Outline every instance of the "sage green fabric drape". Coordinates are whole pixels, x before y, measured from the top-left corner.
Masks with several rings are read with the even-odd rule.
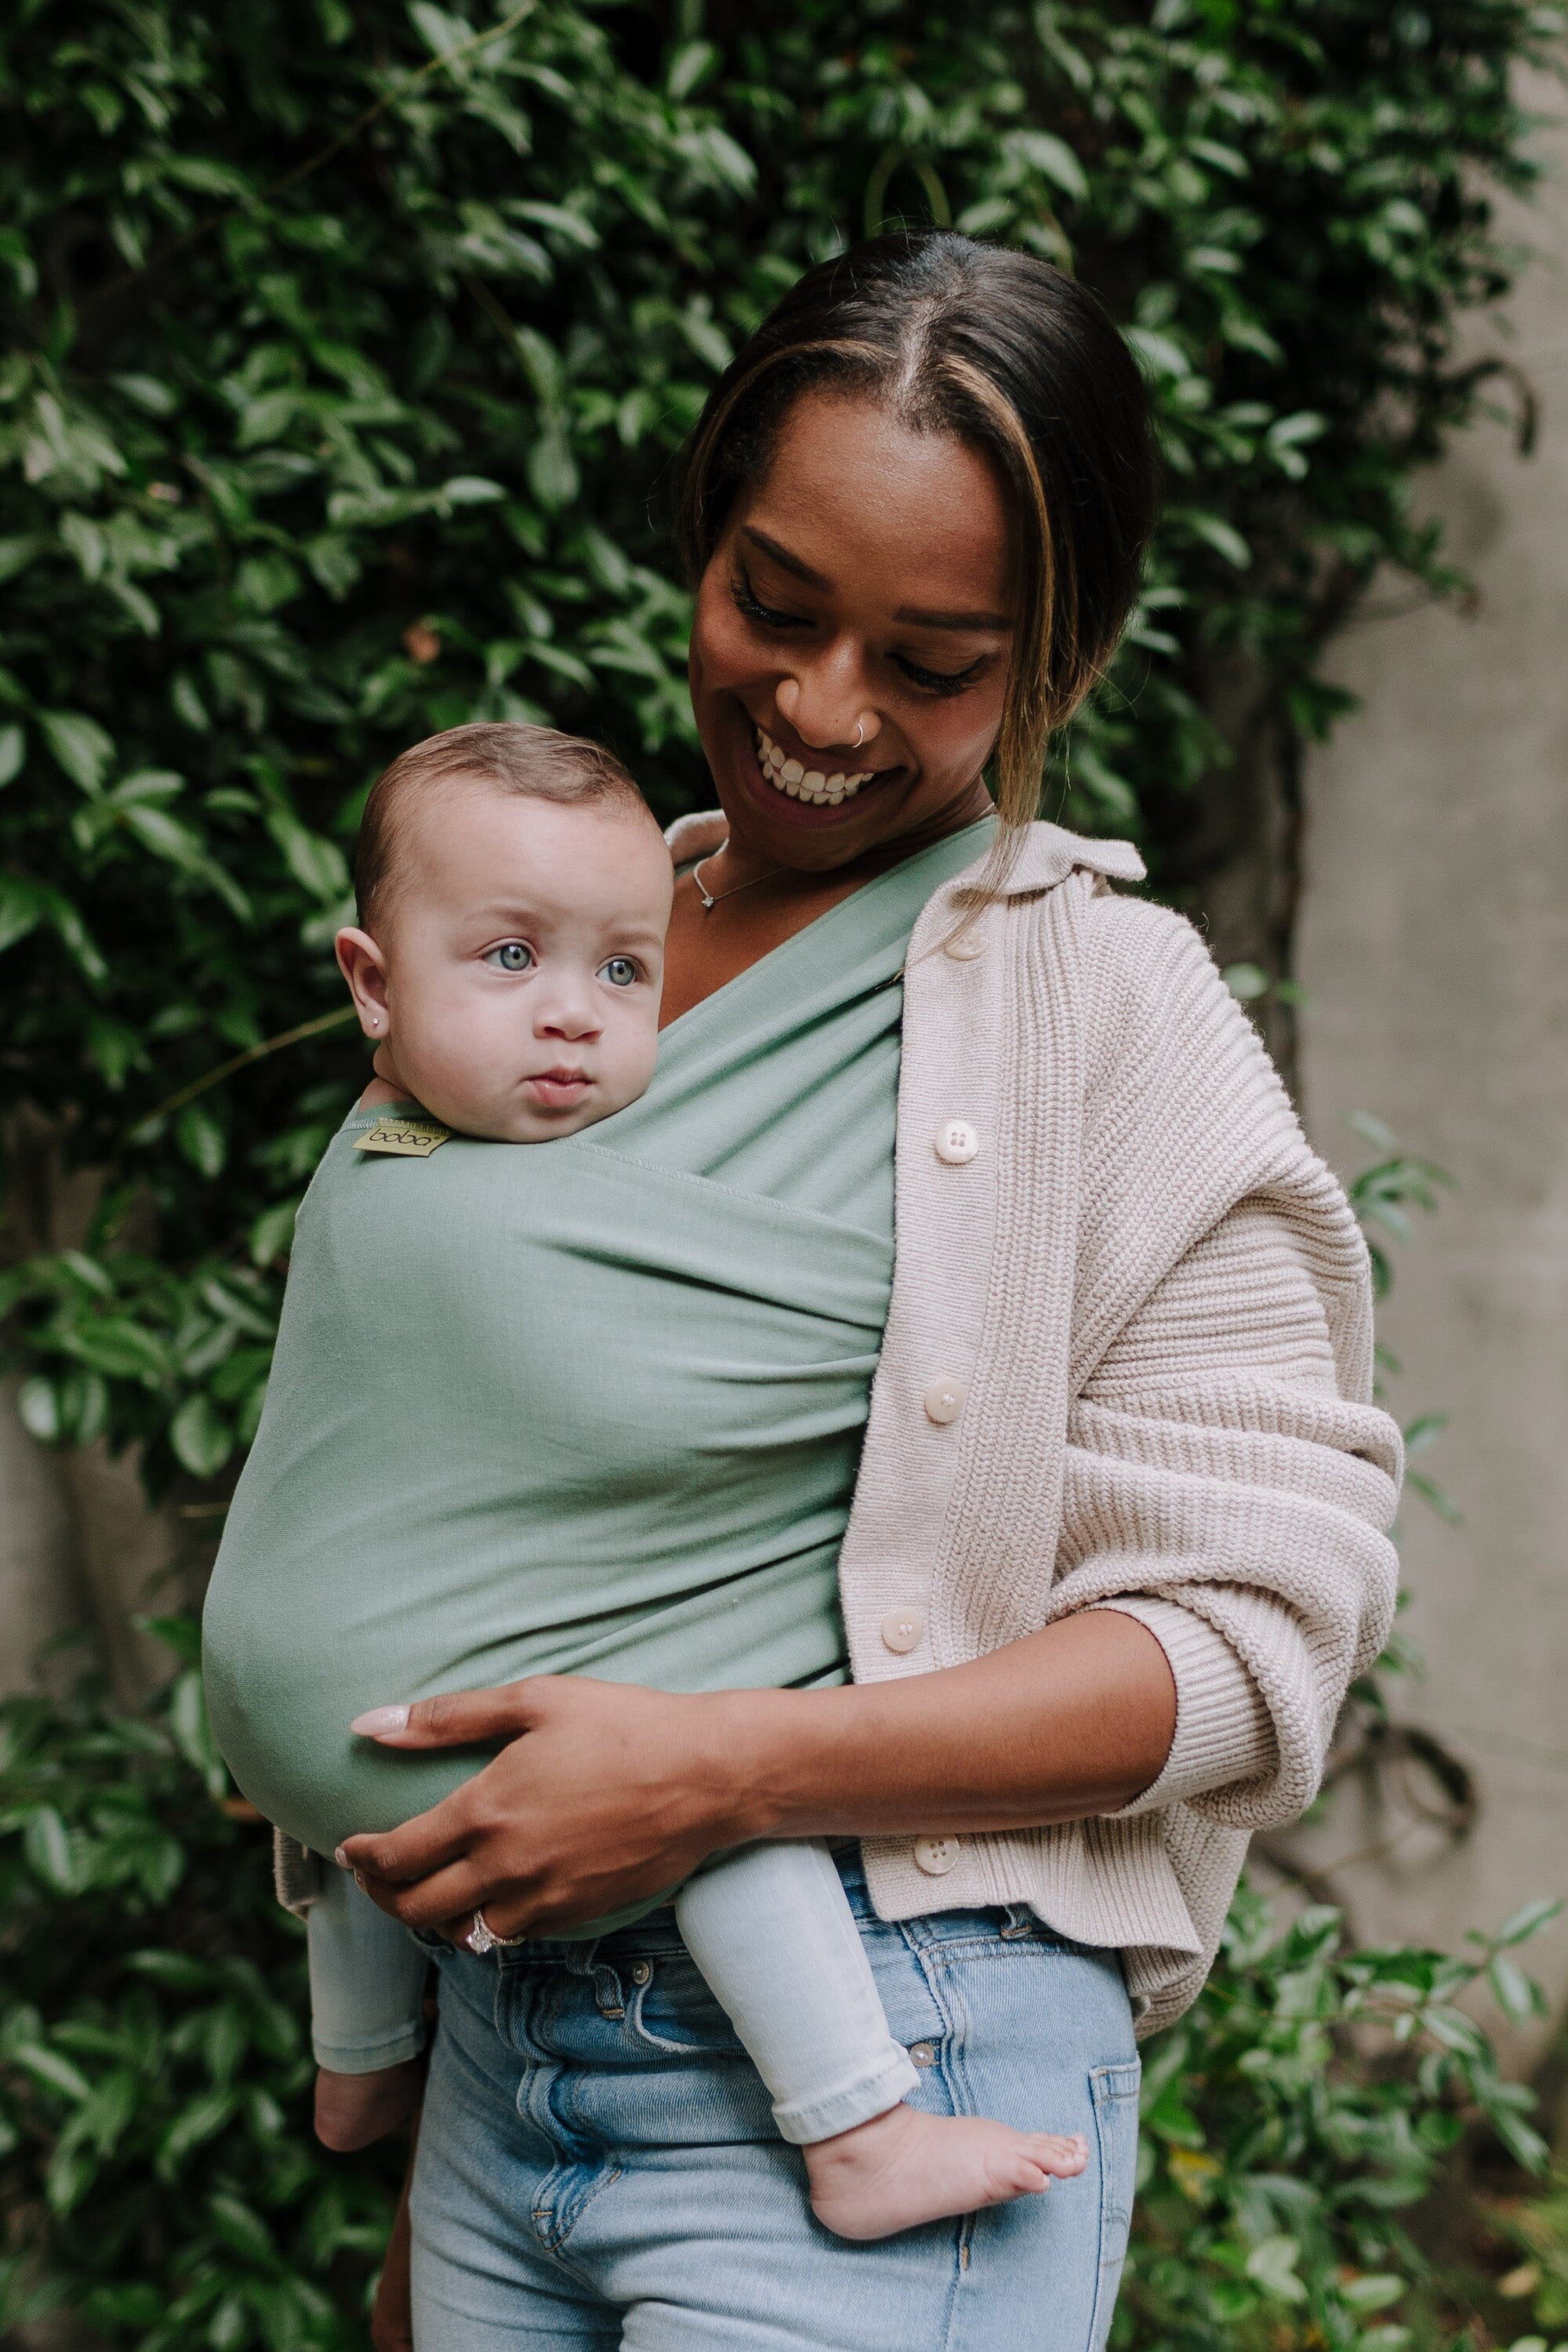
[[[244,1792],[289,1834],[326,1853],[348,1832],[389,1828],[436,1801],[484,1760],[474,1753],[407,1756],[352,1738],[348,1722],[366,1706],[542,1673],[583,1673],[672,1689],[819,1685],[846,1673],[836,1574],[889,1291],[901,962],[911,926],[932,890],[982,853],[984,824],[933,846],[875,880],[666,1030],[655,1082],[639,1103],[577,1136],[534,1147],[450,1140],[427,1160],[365,1156],[353,1144],[376,1114],[353,1112],[326,1153],[301,1209],[271,1385],[258,1439],[238,1486],[208,1599],[204,1636],[209,1703],[219,1743]]]

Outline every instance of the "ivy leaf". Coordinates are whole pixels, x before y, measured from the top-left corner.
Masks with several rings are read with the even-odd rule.
[[[1246,2273],[1279,2299],[1292,2303],[1306,2301],[1307,2290],[1295,2267],[1300,2250],[1299,2241],[1286,2233],[1270,2235],[1252,2249],[1245,2263]]]
[[[174,1685],[169,1711],[170,1728],[181,1754],[202,1777],[210,1795],[220,1799],[227,1790],[227,1774],[210,1728],[200,1672],[190,1670],[181,1675]]]
[[[291,1244],[298,1205],[297,1202],[290,1200],[274,1205],[261,1213],[251,1225],[248,1246],[252,1263],[258,1266],[266,1265],[288,1253]]]
[[[44,1444],[57,1443],[61,1434],[62,1427],[58,1393],[55,1382],[45,1376],[36,1374],[23,1383],[16,1395],[16,1409],[23,1424],[34,1438]]]
[[[665,86],[668,95],[678,103],[687,100],[721,63],[721,53],[712,43],[702,39],[691,39],[679,46],[672,55],[666,72]]]
[[[1194,535],[1212,548],[1237,570],[1247,570],[1252,563],[1252,551],[1245,538],[1231,525],[1219,517],[1208,513],[1196,512],[1187,515],[1187,523]]]
[[[1080,160],[1064,140],[1051,133],[1034,129],[1011,133],[1006,142],[1009,151],[1069,196],[1081,201],[1089,196],[1089,181]]]
[[[198,1392],[187,1398],[170,1423],[170,1442],[178,1459],[195,1476],[209,1479],[221,1468],[233,1451],[233,1433],[205,1394]]]
[[[7,2063],[30,2075],[35,2081],[66,2097],[74,2104],[84,2102],[91,2096],[91,2084],[79,2068],[58,2052],[37,2042],[25,2042],[6,2052]]]
[[[116,751],[113,740],[100,723],[82,711],[46,710],[38,713],[38,725],[45,740],[59,765],[84,793],[93,796],[100,792]]]
[[[528,476],[531,488],[542,506],[551,512],[560,512],[576,499],[580,488],[580,474],[564,435],[552,429],[542,434],[535,442],[528,457]]]
[[[26,1822],[22,1845],[35,1874],[58,1892],[68,1894],[78,1891],[77,1872],[70,1834],[62,1817],[53,1806],[43,1805],[32,1811]]]
[[[207,1180],[214,1180],[222,1172],[227,1155],[227,1137],[222,1125],[204,1102],[196,1101],[185,1105],[177,1116],[175,1133],[181,1154]]]

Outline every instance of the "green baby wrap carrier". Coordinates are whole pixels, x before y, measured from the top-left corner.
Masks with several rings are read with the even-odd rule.
[[[427,1158],[371,1156],[354,1147],[382,1114],[354,1111],[331,1144],[301,1206],[268,1404],[230,1514],[205,1609],[205,1663],[213,1727],[239,1787],[271,1822],[320,1853],[355,1831],[385,1830],[435,1803],[485,1760],[474,1750],[405,1755],[352,1737],[348,1724],[366,1707],[544,1673],[581,1673],[674,1690],[821,1685],[846,1673],[836,1573],[889,1293],[901,963],[911,927],[931,892],[984,849],[984,825],[927,849],[874,881],[668,1027],[649,1093],[608,1120],[559,1141],[521,1147],[451,1139]]]

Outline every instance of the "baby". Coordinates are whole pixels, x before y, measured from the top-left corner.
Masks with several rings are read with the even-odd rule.
[[[552,1670],[550,1654],[518,1655],[523,1579],[503,1554],[487,1581],[483,1500],[453,1472],[442,1411],[458,1417],[468,1437],[495,1403],[496,1358],[477,1336],[432,1382],[473,1378],[474,1401],[421,1390],[421,1347],[466,1310],[457,1285],[515,1250],[527,1218],[509,1156],[473,1144],[533,1144],[574,1135],[635,1102],[653,1078],[673,873],[664,837],[631,777],[602,749],[540,728],[475,725],[430,739],[393,763],[368,799],[357,865],[360,924],[338,934],[337,957],[374,1053],[374,1079],[323,1161],[302,1209],[268,1409],[240,1486],[209,1596],[205,1644],[213,1721],[241,1788],[290,1835],[322,1853],[351,1830],[391,1826],[443,1793],[409,1758],[345,1736],[354,1692],[384,1699],[483,1684],[486,1652],[502,1641],[510,1674]],[[814,2210],[838,2234],[864,2240],[1033,2192],[1084,2169],[1084,2142],[912,2107],[917,2070],[889,2031],[838,1872],[820,1843],[764,1843],[718,1857],[672,1897],[683,1940],[766,2085],[781,2135],[803,2148]],[[308,1917],[320,2130],[335,2147],[359,2146],[399,2119],[411,2099],[425,1956],[340,1870],[330,1868]],[[346,1557],[342,1530],[390,1563],[402,1537],[426,1577],[425,1606],[395,1608]],[[415,1265],[426,1280],[422,1308],[398,1309],[395,1278]],[[379,1474],[368,1464],[364,1431],[392,1444]],[[477,1914],[471,1946],[482,1955],[501,1940]],[[413,1502],[385,1495],[389,1458]],[[510,1423],[517,1448],[530,1447],[526,1408]],[[461,1779],[483,1759],[437,1759]],[[654,1906],[579,1930],[602,1935]]]

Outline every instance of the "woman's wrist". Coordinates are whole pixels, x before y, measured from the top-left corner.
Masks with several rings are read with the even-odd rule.
[[[773,1690],[742,1690],[715,1693],[709,1701],[699,1772],[706,1825],[714,1834],[714,1849],[771,1838],[817,1834],[810,1817],[814,1753],[828,1726],[816,1701],[849,1696],[848,1692],[805,1693]]]

